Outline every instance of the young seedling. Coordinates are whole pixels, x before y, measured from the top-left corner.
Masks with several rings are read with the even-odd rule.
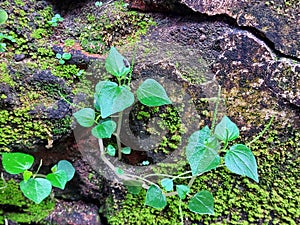
[[[210,171],[224,166],[233,173],[250,178],[255,182],[259,182],[256,160],[249,147],[252,141],[248,145],[240,144],[235,144],[229,147],[230,142],[236,140],[239,136],[239,130],[236,124],[226,116],[215,126],[217,112],[221,91],[220,87],[211,129],[207,126],[195,132],[189,137],[185,152],[186,157],[190,170],[184,172],[178,175],[162,174],[150,174],[139,176],[131,174],[114,165],[107,159],[106,155],[113,156],[118,155],[119,161],[122,154],[130,154],[130,147],[121,148],[121,144],[119,136],[122,117],[122,111],[133,104],[134,100],[134,94],[130,91],[129,86],[131,79],[131,70],[128,61],[113,47],[112,47],[106,60],[105,68],[111,74],[116,77],[118,83],[107,81],[101,81],[96,85],[94,99],[95,110],[91,108],[84,108],[73,114],[79,124],[84,127],[93,127],[91,132],[98,140],[101,159],[121,179],[131,194],[138,194],[142,188],[147,189],[145,205],[150,206],[156,209],[163,209],[167,204],[167,196],[177,195],[180,201],[179,210],[181,218],[181,224],[184,224],[181,204],[183,201],[187,202],[190,211],[200,214],[214,214],[214,199],[212,194],[206,190],[202,190],[192,196],[190,194],[192,186],[196,178]],[[164,89],[158,82],[152,79],[146,79],[138,88],[136,94],[139,101],[143,104],[149,106],[159,106],[167,104],[172,104]],[[118,149],[109,144],[105,149],[102,138],[111,138],[112,134],[116,136]],[[159,183],[155,183],[147,178],[156,176],[161,179]],[[109,118],[118,112],[118,124]],[[267,127],[257,136],[260,137],[267,130],[272,122],[273,117]],[[180,180],[190,180],[187,184]],[[145,161],[142,163],[146,166],[149,162]]]
[[[55,14],[52,18],[51,21],[48,21],[48,25],[49,24],[54,27],[58,26],[58,22],[62,22],[64,20],[59,14]]]
[[[21,153],[17,152],[18,153],[6,153],[2,154],[2,164],[4,169],[7,173],[14,174],[18,174],[22,173],[23,177],[23,181],[20,182],[20,188],[23,194],[29,199],[33,201],[38,204],[40,203],[51,194],[52,186],[64,190],[66,183],[72,179],[75,173],[75,170],[71,163],[65,160],[60,160],[56,165],[51,168],[51,173],[44,175],[38,173],[42,165],[42,159],[36,172],[34,173],[28,170],[32,167],[34,161],[34,157],[28,154]]]
[[[8,18],[8,15],[6,11],[2,9],[0,9],[0,25],[5,23]]]
[[[103,5],[104,4],[100,1],[96,1],[95,4],[96,7],[99,7]]]
[[[67,60],[70,60],[72,56],[71,53],[62,53],[64,54],[57,53],[56,56],[57,59],[59,59],[59,63],[61,64],[65,64],[66,59]]]

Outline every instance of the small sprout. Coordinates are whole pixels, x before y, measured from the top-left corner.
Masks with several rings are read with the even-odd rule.
[[[48,23],[49,24],[54,27],[56,27],[58,24],[58,22],[62,22],[64,20],[59,14],[55,14],[54,18],[53,16],[50,22],[49,20]]]
[[[64,54],[57,53],[56,56],[57,59],[59,59],[59,63],[62,64],[64,64],[66,60],[72,59],[70,58],[72,57],[71,53],[62,53]]]
[[[5,10],[1,9],[0,10],[0,24],[4,24],[8,18],[8,15]]]
[[[96,1],[95,4],[96,7],[99,7],[103,5],[104,4],[100,1]]]

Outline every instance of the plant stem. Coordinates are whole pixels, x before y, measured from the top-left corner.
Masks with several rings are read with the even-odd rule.
[[[122,110],[120,113],[119,111],[118,118],[118,124],[117,131],[115,135],[117,140],[118,152],[118,160],[121,160],[122,158],[121,145],[120,136],[121,128],[122,124],[121,126],[122,121],[123,113]]]
[[[131,62],[131,66],[128,79],[128,86],[130,86],[132,75],[134,65],[135,61],[137,48],[137,44],[135,44],[133,57]]]
[[[252,143],[256,142],[259,138],[263,136],[263,135],[270,127],[275,117],[274,115],[273,115],[270,120],[266,126],[253,140],[246,144],[246,146],[250,146]]]
[[[218,90],[218,94],[215,107],[213,115],[213,119],[211,127],[211,135],[213,134],[217,118],[217,113],[220,100],[221,92],[221,87],[219,84]]]
[[[37,175],[38,175],[38,176],[42,174],[38,174],[39,171],[42,165],[42,160],[41,158],[40,163],[36,172],[33,176],[34,179]]]
[[[179,210],[180,214],[181,224],[184,225],[183,217],[182,206],[181,207],[182,203],[182,201],[180,198],[179,203]]]
[[[1,173],[1,178],[3,182],[3,186],[1,187],[0,188],[1,189],[3,189],[7,187],[7,184],[5,179],[4,178],[3,173]]]

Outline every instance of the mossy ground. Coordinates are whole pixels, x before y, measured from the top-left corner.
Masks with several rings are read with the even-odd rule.
[[[21,191],[20,192],[19,185],[13,180],[8,180],[6,188],[0,189],[0,207],[1,205],[0,214],[0,224],[6,224],[5,220],[9,221],[13,221],[18,223],[29,224],[33,222],[37,223],[41,221],[54,209],[55,203],[49,199],[46,200],[40,204],[36,204],[25,198]],[[0,187],[4,186],[3,180],[0,180]]]

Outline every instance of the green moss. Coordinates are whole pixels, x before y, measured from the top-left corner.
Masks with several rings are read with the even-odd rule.
[[[54,209],[55,203],[49,199],[46,200],[39,204],[35,204],[35,203],[25,198],[21,191],[20,192],[19,185],[13,180],[9,180],[7,183],[7,187],[0,189],[0,224],[4,224],[5,219],[13,221],[19,223],[25,223],[27,224],[33,222],[37,223],[47,216]],[[0,180],[0,187],[4,186],[3,182],[4,181]]]
[[[148,16],[144,14],[133,11],[127,10],[122,3],[115,3],[107,6],[99,15],[99,11],[93,10],[95,11],[86,12],[86,17],[85,21],[80,21],[83,23],[90,22],[83,26],[83,31],[80,35],[80,42],[82,46],[86,51],[94,53],[102,53],[108,50],[111,45],[120,45],[124,44],[128,42],[133,42],[142,35],[146,33],[150,26],[155,25],[155,22]]]
[[[7,64],[5,62],[1,62],[3,63],[0,63],[0,82],[6,83],[7,84],[12,87],[16,84],[15,83],[9,73],[7,69]]]

